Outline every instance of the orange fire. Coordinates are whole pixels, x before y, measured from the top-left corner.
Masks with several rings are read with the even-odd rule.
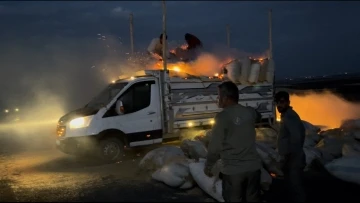
[[[187,73],[192,75],[199,76],[211,76],[220,77],[219,72],[221,72],[221,66],[222,62],[217,59],[217,58],[210,54],[201,54],[196,61],[187,63],[183,62],[173,63],[167,63],[167,69],[169,70],[173,70],[177,72]],[[150,65],[150,69],[161,69],[164,67],[163,66],[162,62],[158,62],[151,66]],[[217,74],[217,76],[214,75]]]
[[[294,94],[290,96],[291,105],[296,112],[298,113],[302,120],[308,121],[314,125],[325,126],[321,129],[324,130],[334,128],[338,128],[341,124],[343,120],[350,119],[356,119],[360,117],[360,104],[356,103],[352,103],[345,100],[337,96],[330,92],[318,93],[310,92],[304,96],[294,95]]]

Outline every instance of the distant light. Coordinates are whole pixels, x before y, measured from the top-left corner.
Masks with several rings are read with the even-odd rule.
[[[113,80],[110,82],[114,83],[117,81]]]
[[[15,108],[15,111],[18,112],[20,110],[17,108]]]
[[[4,110],[5,113],[9,113],[9,110],[7,109]]]
[[[220,75],[217,73],[215,73],[214,76],[217,77]]]
[[[132,80],[136,79],[132,76],[132,77],[129,78]]]
[[[188,124],[189,127],[192,127],[193,125],[192,121],[191,123],[190,121]]]
[[[213,125],[215,122],[214,120],[211,120],[210,123],[211,124]]]

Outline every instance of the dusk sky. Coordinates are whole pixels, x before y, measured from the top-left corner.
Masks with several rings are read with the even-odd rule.
[[[13,102],[20,104],[35,97],[39,91],[65,98],[67,107],[72,108],[82,106],[101,90],[113,78],[112,74],[121,69],[121,62],[129,51],[129,12],[134,13],[134,35],[136,52],[143,52],[153,38],[158,37],[162,30],[162,11],[161,2],[141,1],[124,2],[104,1],[29,2],[13,1],[15,2],[0,2],[0,72],[1,97],[0,106],[7,106]],[[291,77],[330,74],[341,72],[358,72],[360,53],[360,2],[325,1],[321,2],[270,2],[260,1],[245,2],[235,1],[189,2],[172,1],[167,3],[167,24],[169,41],[182,43],[186,32],[194,34],[202,40],[206,49],[213,51],[226,44],[225,24],[231,24],[231,47],[241,52],[261,54],[268,50],[268,9],[273,8],[273,51],[277,77]]]

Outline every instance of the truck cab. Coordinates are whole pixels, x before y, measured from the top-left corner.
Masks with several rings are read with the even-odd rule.
[[[116,81],[110,84],[86,105],[61,117],[58,122],[56,144],[58,149],[65,153],[75,155],[93,153],[106,160],[114,160],[122,157],[126,148],[163,143],[168,139],[178,139],[182,131],[193,128],[199,128],[206,129],[211,128],[214,122],[213,117],[221,110],[217,106],[217,86],[223,81],[219,77],[197,77],[186,74],[177,75],[175,71],[151,70],[135,72],[132,76],[126,75],[121,77]],[[273,88],[272,82],[254,85],[246,85],[238,84],[240,95],[239,103],[254,107],[262,116],[262,124],[269,124],[274,121]]]

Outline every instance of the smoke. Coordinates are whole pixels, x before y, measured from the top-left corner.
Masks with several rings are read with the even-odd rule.
[[[291,94],[291,106],[293,106],[294,110],[298,113],[302,120],[305,120],[315,125],[327,126],[322,129],[330,128],[337,128],[341,125],[342,121],[349,119],[355,119],[360,118],[360,103],[355,103],[347,101],[344,99],[329,91],[326,91],[319,93],[312,91],[306,91],[305,94],[300,95],[298,94]]]

